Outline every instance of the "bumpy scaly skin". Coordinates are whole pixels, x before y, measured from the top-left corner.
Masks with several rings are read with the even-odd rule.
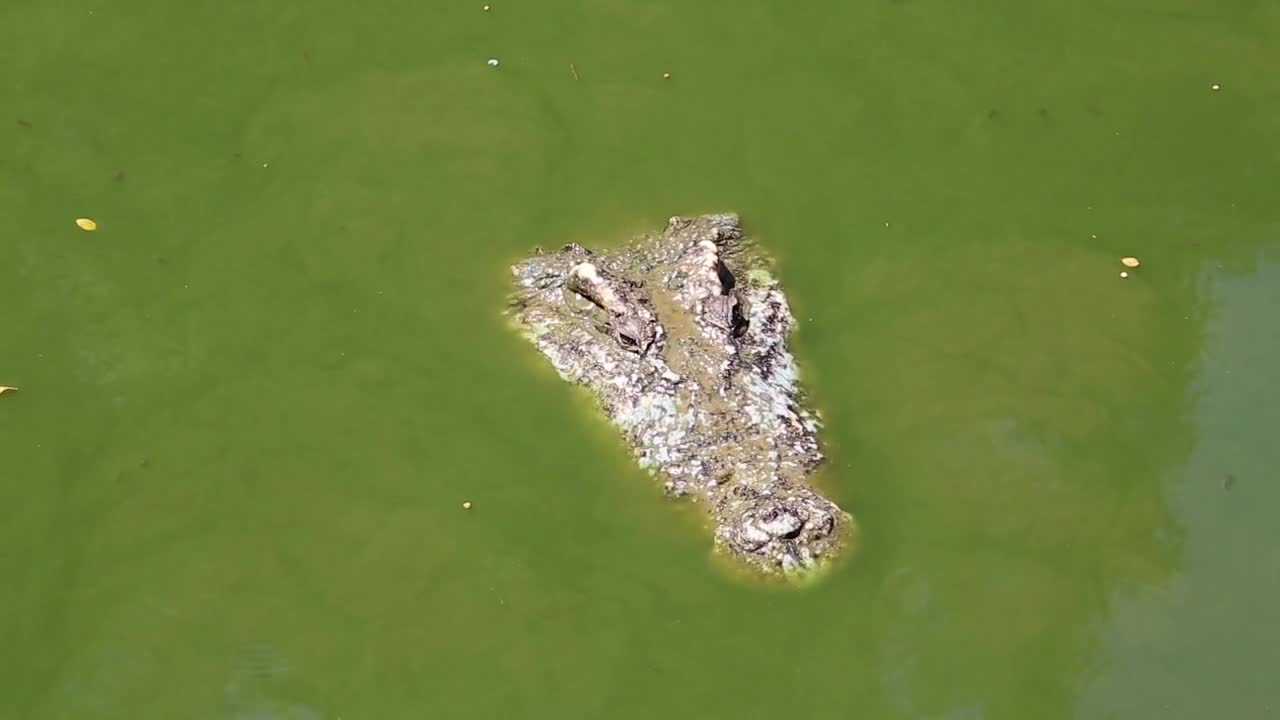
[[[801,406],[794,362],[785,342],[794,322],[781,287],[767,270],[767,261],[744,237],[735,214],[718,214],[691,219],[672,217],[662,235],[641,237],[624,247],[597,254],[573,243],[552,254],[539,253],[512,267],[516,287],[510,306],[512,317],[563,377],[590,390],[633,449],[639,463],[661,476],[670,495],[702,497],[714,520],[717,546],[750,565],[768,572],[810,569],[835,556],[852,526],[852,517],[805,482],[823,459],[817,439],[818,417]]]

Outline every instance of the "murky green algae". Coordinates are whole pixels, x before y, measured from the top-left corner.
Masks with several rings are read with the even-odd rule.
[[[1264,622],[1280,597],[1273,533],[1277,343],[1264,331],[1276,305],[1276,43],[1280,19],[1268,5],[1012,4],[970,9],[909,2],[849,5],[634,3],[421,6],[57,5],[23,2],[0,9],[3,144],[0,381],[23,389],[0,398],[0,613],[2,714],[25,718],[220,718],[303,711],[322,717],[589,717],[1026,718],[1267,717],[1274,714],[1275,625]],[[804,593],[757,592],[714,571],[700,531],[679,519],[618,441],[498,319],[509,261],[534,245],[620,240],[667,218],[730,207],[775,255],[801,325],[794,344],[812,401],[823,413],[832,495],[859,517],[857,552]],[[1128,281],[1117,277],[1125,254],[1144,260]],[[92,235],[73,226],[84,215],[100,223]],[[280,662],[252,665],[263,646]]]

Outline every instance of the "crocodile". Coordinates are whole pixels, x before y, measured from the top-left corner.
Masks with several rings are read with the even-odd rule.
[[[661,479],[666,494],[702,502],[714,524],[713,548],[766,575],[803,576],[831,563],[848,544],[855,523],[851,514],[815,490],[810,478],[825,459],[818,440],[819,413],[805,406],[796,363],[786,344],[795,321],[769,258],[744,233],[735,213],[670,218],[663,232],[644,234],[617,248],[595,251],[572,242],[551,253],[540,250],[510,267],[515,280],[506,311],[516,327],[550,362],[562,379],[586,388],[626,440],[640,466]]]

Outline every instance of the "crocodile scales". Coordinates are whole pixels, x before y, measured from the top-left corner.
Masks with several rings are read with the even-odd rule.
[[[809,486],[808,480],[824,458],[818,442],[819,418],[803,406],[795,363],[785,343],[795,322],[781,286],[771,273],[769,259],[745,236],[735,214],[712,214],[694,218],[672,217],[662,233],[642,236],[619,248],[597,252],[572,243],[555,252],[538,252],[511,267],[515,287],[507,309],[521,331],[550,361],[562,378],[588,389],[633,450],[639,463],[661,478],[669,495],[700,498],[714,521],[716,547],[765,573],[794,573],[818,568],[839,554],[853,527],[853,517]]]

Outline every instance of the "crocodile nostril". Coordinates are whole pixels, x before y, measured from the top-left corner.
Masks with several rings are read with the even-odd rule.
[[[774,537],[791,539],[799,535],[804,526],[803,519],[789,510],[781,508],[774,508],[766,513],[758,523],[759,528]]]

